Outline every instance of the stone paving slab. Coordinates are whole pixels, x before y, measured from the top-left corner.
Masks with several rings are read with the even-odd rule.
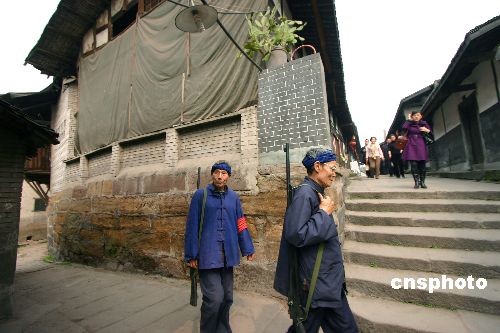
[[[372,323],[370,333],[405,332],[462,333],[498,333],[498,327],[500,327],[500,317],[498,316],[467,311],[452,311],[447,309],[433,308],[428,308],[411,304],[391,301],[384,299],[378,299],[365,297],[360,295],[356,295],[349,300],[351,306],[358,316],[358,321],[368,320]]]
[[[111,332],[148,332],[199,333],[201,294],[198,290],[198,307],[189,306],[190,281],[171,279],[163,277],[109,271],[76,264],[45,263],[42,259],[47,255],[46,243],[35,243],[18,248],[19,258],[14,286],[14,318],[0,323],[0,333],[37,332],[71,332]],[[276,299],[235,290],[235,297],[231,312],[231,324],[234,332],[249,333],[263,332],[267,333],[284,332],[291,323],[284,303]]]
[[[392,177],[383,175],[378,179],[362,177],[349,179],[348,188],[348,192],[411,192],[432,192],[436,191],[453,192],[461,191],[466,192],[479,191],[496,192],[500,192],[500,184],[488,182],[434,177],[426,177],[426,183],[428,189],[413,189],[414,181],[411,175],[407,175],[406,178],[399,179]]]

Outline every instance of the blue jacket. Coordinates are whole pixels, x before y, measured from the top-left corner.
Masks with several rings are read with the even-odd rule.
[[[240,262],[240,258],[239,249],[243,257],[254,253],[254,247],[248,229],[243,227],[247,225],[243,213],[239,196],[232,190],[228,188],[223,192],[217,192],[212,184],[207,185],[207,196],[200,245],[198,247],[199,222],[201,214],[204,189],[199,189],[195,192],[190,205],[186,224],[185,243],[185,260],[198,259],[198,269],[207,269],[237,266]],[[238,223],[243,230],[238,233]]]
[[[316,286],[311,305],[312,308],[325,307],[335,308],[341,305],[341,296],[344,279],[344,270],[340,244],[337,229],[332,216],[319,209],[319,201],[318,192],[323,194],[324,189],[307,176],[302,184],[297,190],[291,203],[286,212],[274,284],[274,288],[280,293],[287,296],[289,288],[288,257],[288,244],[295,246],[298,250],[298,262],[300,281],[305,281],[309,287],[319,245],[324,241],[325,245]],[[301,302],[305,303],[308,294],[304,291]],[[302,285],[298,287],[302,289]]]

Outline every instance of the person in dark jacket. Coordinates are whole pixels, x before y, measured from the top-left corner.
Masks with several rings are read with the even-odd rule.
[[[426,121],[422,120],[422,116],[420,112],[411,112],[408,116],[408,120],[404,123],[402,128],[407,134],[408,141],[403,151],[403,155],[402,156],[404,160],[409,161],[412,173],[415,183],[414,188],[417,189],[420,187],[425,189],[427,187],[425,183],[426,175],[426,163],[429,158],[428,150],[422,135],[423,132],[427,133],[431,132],[430,126]]]
[[[330,150],[319,148],[313,148],[307,152],[302,162],[306,168],[308,175],[297,189],[292,201],[286,212],[274,284],[274,288],[280,293],[287,296],[290,287],[289,280],[289,245],[297,248],[297,255],[302,294],[301,299],[302,306],[305,305],[318,250],[320,244],[324,242],[324,250],[309,312],[303,324],[307,333],[318,333],[320,326],[325,333],[336,332],[358,332],[357,326],[347,300],[344,288],[344,268],[337,227],[332,216],[335,206],[334,201],[324,193],[324,189],[332,185],[336,176],[336,155]],[[287,332],[295,332],[293,324]]]
[[[198,268],[203,301],[201,308],[200,333],[221,333],[232,332],[229,323],[229,316],[230,308],[233,302],[233,267],[240,263],[240,253],[250,261],[254,259],[254,248],[241,205],[240,198],[234,191],[227,187],[227,182],[231,174],[231,167],[226,161],[218,161],[211,168],[212,183],[204,189],[200,189],[195,192],[190,205],[186,224],[185,243],[185,260],[191,268]],[[201,229],[201,236],[198,240],[199,234],[200,220],[205,190],[206,192],[206,200],[204,210],[204,219]]]
[[[386,141],[382,142],[380,145],[380,147],[383,153],[384,158],[382,162],[381,163],[381,174],[385,175],[389,174],[391,178],[393,175],[393,170],[391,166],[391,162],[389,156],[389,145],[391,141],[390,137],[387,137]]]
[[[389,154],[390,161],[392,165],[393,174],[398,178],[402,177],[405,178],[404,172],[404,168],[402,159],[401,154],[402,150],[397,147],[396,144],[396,135],[392,134],[390,136],[391,141],[389,144],[389,150],[388,154]]]
[[[361,159],[362,163],[366,163],[365,160],[366,162],[367,147],[370,143],[369,139],[365,139],[364,141],[364,145],[361,149]],[[371,173],[368,168],[367,170],[366,168],[369,167],[368,164],[365,164],[365,172],[367,177],[372,178],[374,177],[372,175],[371,177]]]

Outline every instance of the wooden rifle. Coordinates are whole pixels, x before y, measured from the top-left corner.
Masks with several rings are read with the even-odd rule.
[[[288,243],[289,280],[288,303],[290,319],[291,317],[295,331],[293,332],[302,333],[306,333],[302,323],[305,319],[305,313],[304,309],[301,305],[300,289],[301,287],[300,279],[298,269],[298,256],[297,249]],[[295,190],[291,183],[290,157],[289,152],[290,150],[289,143],[286,143],[284,149],[286,160],[286,175],[287,197],[287,209],[292,201]]]
[[[198,269],[196,268],[190,267],[191,292],[190,297],[190,305],[197,307],[197,295],[198,275]],[[200,187],[201,181],[201,167],[198,167],[197,174],[197,189],[201,188]]]

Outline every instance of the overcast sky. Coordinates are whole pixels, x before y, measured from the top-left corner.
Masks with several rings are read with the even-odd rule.
[[[456,53],[467,32],[479,25],[500,14],[500,0],[336,0],[336,6],[343,62],[348,105],[362,142],[366,138],[375,136],[380,143],[383,139],[384,131],[389,129],[401,100],[440,79]]]
[[[376,136],[380,142],[383,138],[384,130],[388,130],[401,99],[429,85],[443,75],[468,31],[490,19],[500,14],[500,0],[336,0],[337,17],[339,28],[348,105],[352,116],[362,140],[371,136]],[[0,30],[2,45],[0,68],[0,93],[40,91],[51,83],[52,78],[48,78],[30,65],[23,66],[24,60],[38,39],[60,0],[27,0],[25,1],[6,1],[2,3],[2,9],[5,14],[0,21]]]
[[[27,0],[23,1],[2,1],[2,7],[3,15],[0,21],[0,33],[2,45],[2,51],[0,57],[0,94],[11,92],[25,92],[40,91],[52,82],[52,78],[48,78],[29,64],[25,66],[23,64],[30,51],[37,42],[50,18],[57,7],[59,0]]]

